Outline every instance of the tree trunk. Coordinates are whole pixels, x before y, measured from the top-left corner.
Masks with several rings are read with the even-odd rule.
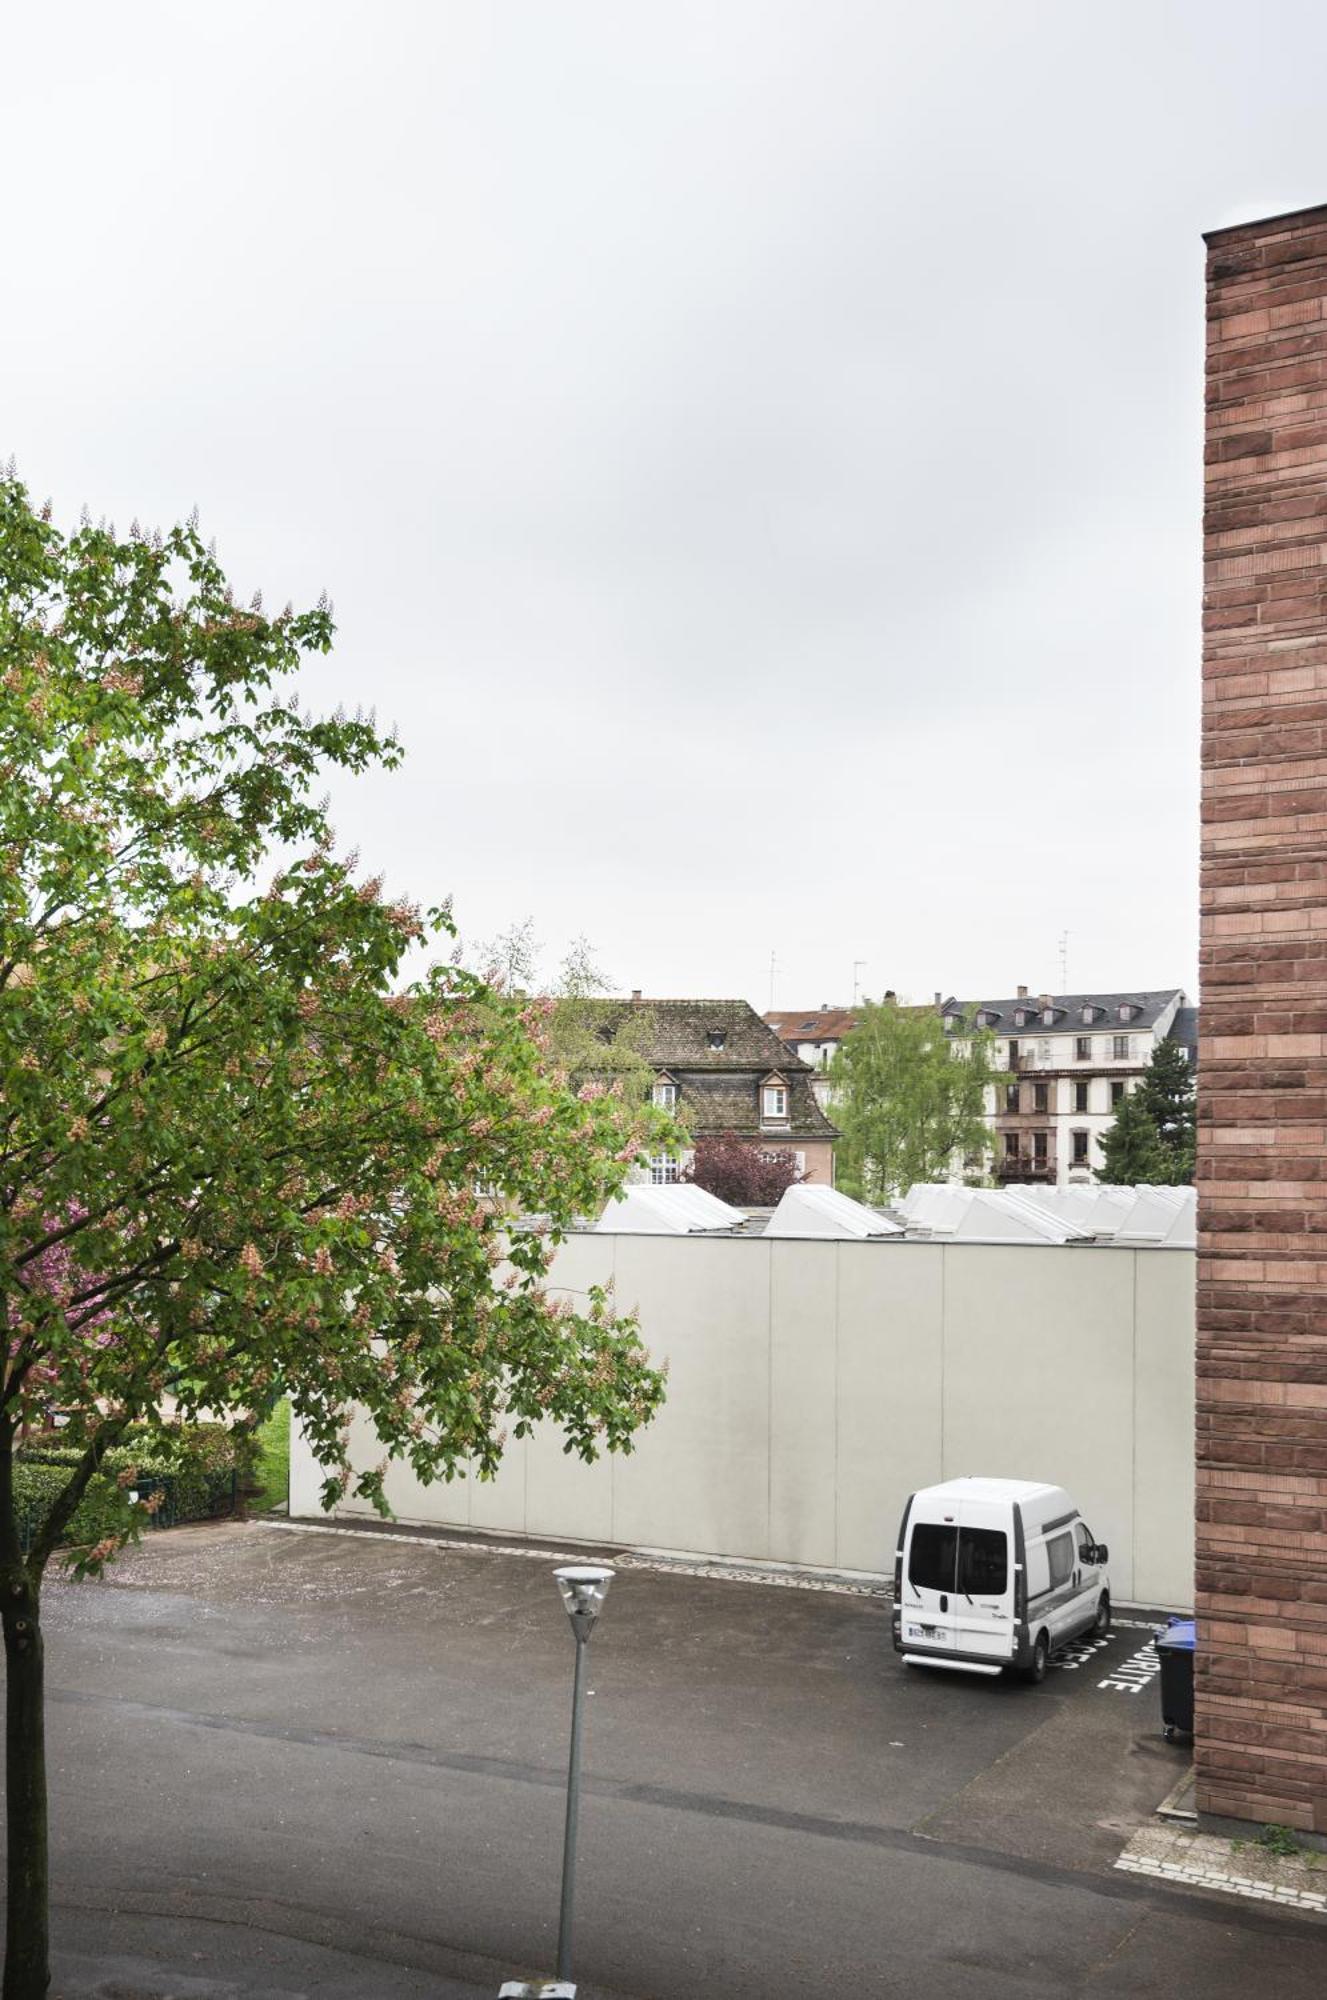
[[[3,1617],[6,1663],[6,1754],[7,1910],[3,2000],[41,2000],[49,1988],[47,1809],[43,1703],[44,1699],[43,1643],[38,1614],[38,1593],[31,1579],[8,1568],[5,1575]]]
[[[6,1933],[2,2000],[44,2000],[49,1984],[48,1849],[44,1717],[43,1643],[39,1620],[40,1578],[20,1556],[12,1483],[12,1431],[0,1423],[0,1621],[3,1625],[6,1674],[6,1789],[7,1867]]]

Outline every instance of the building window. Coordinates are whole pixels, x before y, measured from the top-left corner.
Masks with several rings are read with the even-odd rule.
[[[677,1085],[670,1081],[660,1081],[653,1085],[652,1100],[655,1107],[671,1111],[675,1106],[677,1099]]]
[[[1117,1110],[1126,1095],[1126,1086],[1122,1080],[1113,1080],[1110,1085],[1110,1098],[1112,1110]]]
[[[1034,1111],[1044,1114],[1048,1109],[1048,1085],[1043,1082],[1036,1082],[1033,1087]]]
[[[1020,1094],[1018,1084],[1006,1085],[1005,1096],[1005,1109],[1007,1113],[1018,1113],[1020,1106]]]
[[[1011,1068],[1017,1065],[1019,1058],[1019,1041],[1012,1038],[1008,1043],[1008,1063]]]
[[[1015,1133],[1005,1133],[1004,1138],[1004,1153],[1007,1161],[1017,1161],[1019,1154],[1019,1136]]]
[[[1088,1079],[1076,1079],[1073,1086],[1074,1094],[1073,1110],[1077,1113],[1086,1113],[1089,1109],[1089,1089],[1090,1085]]]
[[[781,1086],[764,1086],[762,1094],[762,1115],[765,1120],[784,1121],[787,1117],[787,1089]]]
[[[665,1153],[659,1153],[650,1157],[649,1165],[651,1185],[668,1185],[677,1183],[679,1176],[678,1160]]]
[[[1053,1007],[1048,1007],[1042,1010],[1041,1019],[1043,1024],[1049,1026],[1054,1025],[1055,1017],[1055,1011]]]
[[[1033,1133],[1033,1157],[1035,1162],[1041,1165],[1045,1165],[1048,1157],[1048,1138],[1046,1133],[1042,1132]]]
[[[1072,1161],[1074,1165],[1079,1166],[1087,1165],[1089,1161],[1089,1133],[1085,1131],[1073,1131],[1072,1136]]]
[[[1092,1038],[1088,1036],[1078,1036],[1076,1039],[1075,1050],[1076,1061],[1090,1061],[1092,1056]]]
[[[708,1031],[707,1038],[708,1046],[711,1050],[720,1051],[725,1047],[726,1039],[726,1030],[716,1028]]]
[[[1118,1034],[1113,1036],[1113,1056],[1115,1060],[1128,1061],[1131,1056],[1131,1036]]]

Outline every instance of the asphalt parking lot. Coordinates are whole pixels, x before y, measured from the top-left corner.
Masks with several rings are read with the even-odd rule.
[[[495,1994],[502,1978],[552,1973],[572,1643],[544,1562],[486,1551],[258,1525],[183,1530],[151,1537],[104,1585],[51,1585],[46,1604],[58,1993],[366,1996],[379,2000]],[[905,1669],[892,1652],[885,1600],[630,1570],[620,1575],[592,1649],[576,1962],[582,2000],[754,2000],[778,1993],[818,1996],[1245,1995],[1252,1981],[1288,2000],[1322,1991],[1322,1924],[1112,1872],[1120,1847],[1181,1775],[1184,1753],[1162,1741],[1143,1631],[1129,1629],[1055,1667],[1041,1688]]]

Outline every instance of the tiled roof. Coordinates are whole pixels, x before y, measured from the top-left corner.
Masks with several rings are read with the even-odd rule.
[[[856,1026],[858,1017],[852,1010],[839,1006],[819,1009],[793,1010],[774,1010],[766,1013],[763,1018],[783,1040],[791,1044],[803,1041],[840,1040]]]
[[[610,1026],[613,1012],[647,1015],[653,1028],[645,1059],[676,1080],[694,1137],[730,1132],[771,1141],[831,1141],[838,1133],[817,1102],[812,1089],[812,1071],[744,999],[651,999],[637,1001],[596,1000],[596,1013]],[[761,1123],[759,1089],[762,1078],[776,1071],[788,1083],[789,1120],[778,1128]]]
[[[596,1015],[611,1023],[613,1010],[619,1010],[624,1017],[636,1013],[649,1014],[653,1027],[649,1059],[661,1066],[774,1069],[805,1068],[745,999],[657,999],[646,997],[639,1000],[595,1000]],[[721,1046],[714,1046],[714,1037],[722,1036]]]

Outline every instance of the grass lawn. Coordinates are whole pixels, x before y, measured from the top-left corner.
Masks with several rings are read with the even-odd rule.
[[[289,1485],[290,1433],[290,1404],[284,1398],[275,1408],[258,1433],[260,1452],[256,1475],[260,1489],[251,1502],[251,1513],[261,1513],[288,1501]]]

